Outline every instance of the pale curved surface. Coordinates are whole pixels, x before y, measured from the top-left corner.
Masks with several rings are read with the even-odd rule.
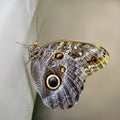
[[[32,19],[33,16],[37,5],[37,0],[14,0],[8,1],[10,0],[6,0],[4,1],[0,1],[0,120],[31,120],[35,96],[35,92],[32,97],[32,95],[31,91],[34,92],[34,90],[30,88],[28,79],[24,57],[24,48],[18,44],[16,44],[16,41],[22,43],[26,43],[26,37],[28,33],[28,29],[30,28]]]

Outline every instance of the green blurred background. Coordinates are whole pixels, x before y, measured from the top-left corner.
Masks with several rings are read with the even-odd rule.
[[[33,114],[33,120],[41,120],[45,119],[54,120],[114,120],[120,120],[120,55],[119,51],[120,47],[120,0],[41,0],[38,6],[38,13],[40,12],[45,18],[46,22],[43,29],[40,38],[41,45],[42,44],[50,41],[62,39],[78,39],[83,40],[87,42],[97,43],[97,44],[102,46],[109,52],[110,56],[110,60],[108,65],[103,69],[95,73],[91,76],[87,78],[87,82],[84,91],[81,95],[78,103],[71,109],[63,111],[54,112],[49,109],[42,104],[39,97],[37,97]]]

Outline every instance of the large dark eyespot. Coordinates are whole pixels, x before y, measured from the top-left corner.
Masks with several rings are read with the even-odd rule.
[[[46,84],[49,89],[54,90],[55,90],[60,86],[61,82],[60,78],[57,76],[53,74],[52,74],[48,76],[46,80]]]

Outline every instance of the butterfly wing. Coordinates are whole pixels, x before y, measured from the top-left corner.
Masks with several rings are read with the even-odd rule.
[[[71,108],[74,104],[78,102],[79,96],[81,92],[83,89],[85,80],[88,75],[92,74],[92,72],[98,70],[98,69],[103,67],[103,64],[109,59],[105,59],[108,57],[107,53],[105,58],[104,59],[102,53],[104,50],[100,47],[90,44],[78,41],[59,41],[57,42],[53,42],[49,44],[45,45],[39,49],[39,57],[31,62],[31,71],[35,84],[36,89],[40,96],[44,104],[54,110],[57,110]]]

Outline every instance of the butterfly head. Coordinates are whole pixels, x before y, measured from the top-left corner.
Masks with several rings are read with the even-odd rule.
[[[31,45],[32,46],[28,48],[29,55],[29,59],[30,61],[35,60],[41,55],[39,55],[40,53],[40,47],[37,41],[33,42],[33,44]]]

